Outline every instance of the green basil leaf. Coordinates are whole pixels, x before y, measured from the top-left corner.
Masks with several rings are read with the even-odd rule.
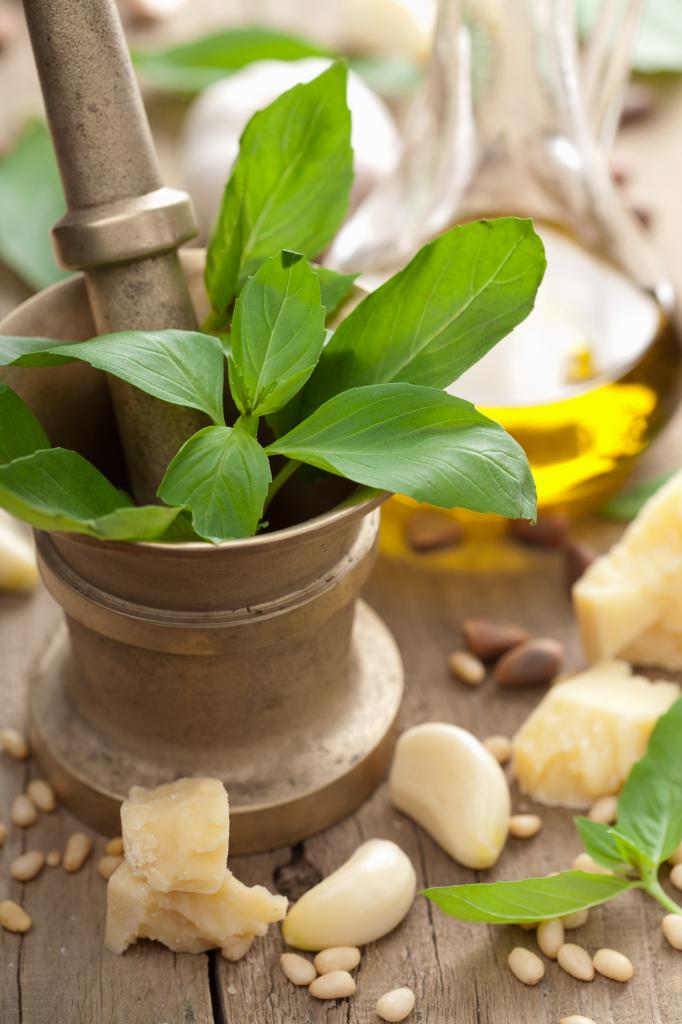
[[[291,61],[314,56],[331,56],[329,51],[312,42],[277,29],[263,26],[245,26],[214,32],[188,42],[155,49],[132,51],[133,62],[145,81],[158,88],[179,93],[197,93],[207,86],[256,61],[269,60]]]
[[[403,382],[445,389],[530,313],[545,267],[544,248],[529,219],[504,218],[492,221],[480,221],[453,228],[423,248],[406,267],[360,303],[337,328],[305,390],[304,409],[309,411],[330,397],[349,388],[379,383]]]
[[[4,464],[16,459],[33,454],[37,450],[50,448],[50,442],[40,423],[20,397],[6,384],[0,382],[0,464]]]
[[[170,464],[157,493],[167,504],[185,507],[191,511],[194,529],[204,539],[217,543],[228,539],[249,537],[255,534],[263,509],[271,477],[268,459],[258,441],[241,428],[217,427],[205,428],[194,435],[185,443]]]
[[[0,161],[0,259],[34,290],[39,290],[67,276],[67,272],[57,267],[50,237],[51,228],[64,214],[66,207],[52,144],[47,128],[41,121],[33,120],[26,125],[14,147]]]
[[[657,866],[646,853],[641,850],[631,839],[619,832],[617,828],[611,827],[609,830],[612,838],[621,855],[623,861],[627,864],[629,869],[635,868],[639,873],[646,872],[650,869],[655,869]]]
[[[612,834],[609,826],[589,819],[585,817],[575,817],[574,821],[579,834],[587,852],[596,862],[616,872],[623,873],[629,869],[630,863],[628,858],[624,858]]]
[[[301,388],[316,366],[325,338],[325,309],[320,303],[320,286],[315,272],[300,254],[285,251],[268,259],[246,283],[236,303],[232,324],[229,378],[231,391],[238,408],[247,415],[267,415],[283,407]]]
[[[333,397],[292,430],[267,448],[269,455],[281,454],[366,485],[406,494],[415,499],[448,508],[456,506],[513,517],[534,518],[536,505],[533,479],[523,450],[500,426],[477,411],[471,404],[437,390],[408,384],[387,384],[356,388]]]
[[[449,887],[439,887],[426,890],[422,893],[449,915],[461,920],[502,924],[531,923],[556,918],[604,903],[633,887],[634,882],[614,876],[576,871],[568,871],[549,877],[533,878],[520,881],[468,884]]]
[[[297,250],[310,258],[317,256],[332,239],[346,213],[352,181],[352,151],[350,143],[350,113],[345,99],[347,69],[339,62],[311,82],[295,86],[251,118],[241,138],[240,151],[227,184],[218,220],[207,251],[206,286],[219,324],[226,315],[240,280],[256,269],[266,258],[283,249]]]
[[[0,506],[36,528],[56,531],[77,532],[102,539],[121,540],[141,540],[159,538],[177,515],[177,509],[156,506],[138,507],[126,504],[127,499],[92,465],[76,453],[60,448],[42,450],[0,466]]]
[[[325,267],[314,267],[320,286],[322,304],[326,310],[326,320],[331,319],[351,293],[354,283],[360,275],[356,273],[344,274]]]
[[[624,490],[601,507],[600,514],[606,518],[624,522],[634,519],[644,505],[675,473],[668,472],[659,475],[649,480],[633,486]]]
[[[642,759],[634,765],[620,795],[618,803],[618,832],[633,843],[641,853],[657,866],[668,858],[682,838],[682,745],[679,740],[682,735],[682,699],[678,699],[658,721],[650,737],[646,753]]]
[[[71,356],[119,378],[155,397],[172,404],[193,408],[206,413],[215,423],[224,423],[223,400],[224,354],[219,340],[213,336],[196,332],[176,330],[163,330],[153,332],[129,331],[100,336],[90,341],[60,346],[51,352],[58,357]]]
[[[29,338],[30,337],[0,335],[0,366],[14,365],[24,367],[49,367],[73,362],[73,358],[68,356],[61,356],[57,354],[58,348],[73,343],[43,337]]]

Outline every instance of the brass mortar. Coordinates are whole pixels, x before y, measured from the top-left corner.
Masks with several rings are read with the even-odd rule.
[[[184,775],[209,775],[224,779],[231,801],[231,849],[239,854],[295,842],[346,816],[366,798],[387,770],[403,685],[401,661],[393,639],[379,618],[357,596],[375,560],[380,497],[354,505],[352,501],[295,525],[256,537],[214,546],[202,544],[105,543],[72,534],[36,532],[40,568],[48,589],[64,609],[67,627],[51,638],[32,675],[29,700],[30,734],[39,762],[63,802],[87,823],[110,835],[119,832],[119,803],[133,783],[151,786]],[[118,466],[116,433],[104,375],[76,364],[52,369],[10,369],[2,373],[41,418],[53,444],[68,444],[97,457],[99,466]],[[79,275],[44,291],[18,308],[0,325],[0,332],[84,340],[95,333],[83,277]],[[181,258],[200,320],[203,315],[202,252],[189,249]]]

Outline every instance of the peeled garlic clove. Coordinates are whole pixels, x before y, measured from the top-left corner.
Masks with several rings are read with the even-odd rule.
[[[362,52],[396,54],[421,62],[426,60],[430,51],[436,13],[435,0],[345,0],[345,34],[349,49]]]
[[[427,723],[407,730],[398,740],[389,782],[391,802],[420,825],[456,860],[467,867],[476,869],[489,868],[497,861],[506,841],[509,826],[511,805],[508,783],[500,765],[482,743],[464,729],[445,723]]]
[[[283,938],[288,945],[305,950],[316,951],[339,946],[360,946],[378,939],[395,928],[407,914],[414,899],[416,887],[415,871],[408,857],[394,842],[375,839],[362,844],[343,865],[304,895],[289,912],[282,927]]]
[[[35,555],[31,539],[11,517],[4,512],[0,512],[0,589],[7,590],[29,590],[34,588],[38,581],[38,573]]]

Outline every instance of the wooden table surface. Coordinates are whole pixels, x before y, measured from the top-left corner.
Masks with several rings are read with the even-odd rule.
[[[106,884],[95,873],[96,856],[76,877],[52,868],[25,886],[9,880],[8,864],[22,849],[59,847],[78,824],[64,812],[45,817],[29,832],[13,829],[0,855],[0,897],[19,900],[35,920],[33,930],[23,938],[0,930],[0,1023],[9,1024],[370,1024],[377,996],[392,986],[410,985],[418,995],[414,1021],[437,1024],[557,1024],[564,1015],[583,1013],[600,1024],[682,1024],[682,955],[668,948],[660,935],[660,910],[640,894],[630,894],[594,912],[578,939],[592,950],[607,944],[623,950],[635,964],[635,979],[625,986],[599,978],[591,984],[577,983],[552,963],[538,988],[526,990],[506,969],[506,955],[516,943],[533,948],[533,936],[519,929],[466,925],[447,918],[420,896],[400,929],[364,951],[354,1000],[319,1004],[285,980],[275,965],[283,945],[275,927],[240,964],[230,965],[216,955],[178,955],[146,942],[117,958],[102,949]],[[538,692],[502,693],[489,683],[475,692],[452,682],[446,667],[446,655],[457,645],[459,620],[474,615],[517,620],[535,633],[556,636],[567,644],[569,668],[581,665],[581,657],[558,554],[506,547],[498,571],[490,574],[438,569],[427,559],[406,564],[382,557],[365,594],[395,633],[404,658],[407,684],[402,725],[436,719],[458,723],[482,737],[494,732],[513,733],[538,698]],[[388,837],[402,846],[414,863],[421,886],[466,882],[485,877],[456,865],[421,830],[390,808],[384,784],[356,815],[298,847],[230,861],[230,866],[245,883],[284,884],[284,878],[304,885],[337,867],[365,838]],[[618,146],[651,199],[656,240],[682,288],[682,215],[678,185],[682,161],[678,128],[682,114],[682,90],[673,87],[663,96],[656,117],[624,134]],[[0,596],[1,724],[23,727],[27,670],[36,652],[58,622],[60,612],[42,588],[32,597]],[[511,840],[489,879],[514,878],[566,868],[580,847],[569,812],[542,810],[542,834],[530,841]],[[0,67],[0,92],[8,123],[30,110],[37,96],[24,41]],[[680,464],[680,415],[642,461],[641,475]],[[39,769],[0,757],[0,820],[8,821],[10,800]],[[151,107],[162,154],[173,178],[170,128],[178,117],[172,104],[158,102]],[[6,272],[0,272],[0,314],[25,297],[24,288]],[[588,521],[579,530],[604,548],[618,534],[614,526]],[[530,806],[514,793],[516,810]],[[23,88],[5,88],[18,77]]]

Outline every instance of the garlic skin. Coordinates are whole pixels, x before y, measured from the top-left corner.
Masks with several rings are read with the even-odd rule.
[[[325,71],[333,61],[321,58],[306,58],[298,61],[266,61],[256,62],[207,88],[190,107],[182,129],[181,156],[184,182],[193,200],[201,235],[206,240],[218,215],[224,189],[239,148],[239,139],[244,128],[254,113],[297,84],[308,82]],[[354,207],[369,190],[392,173],[400,160],[402,146],[394,119],[385,103],[351,70],[348,77],[348,101],[352,116],[352,144],[354,152],[355,178],[350,206]]]
[[[489,751],[472,734],[454,725],[435,722],[413,727],[402,734],[397,744],[389,781],[390,801],[425,829],[453,859],[472,869],[484,869],[496,864],[508,835],[511,807],[509,787],[503,770]]]
[[[34,549],[30,535],[22,529],[10,515],[0,509],[0,590],[27,591],[35,588],[39,578]]]
[[[289,945],[302,950],[316,951],[339,946],[360,946],[378,939],[394,929],[405,917],[412,905],[416,889],[416,875],[410,859],[396,844],[388,840],[374,839],[361,845],[343,865],[304,895],[289,912],[282,926],[283,939]]]

